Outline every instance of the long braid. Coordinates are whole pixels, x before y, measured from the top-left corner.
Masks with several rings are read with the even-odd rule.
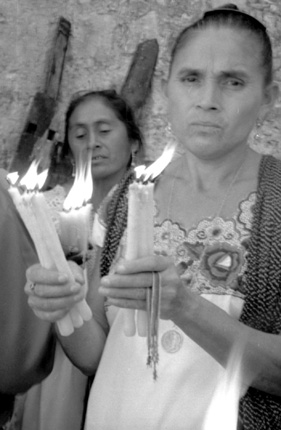
[[[279,334],[281,330],[281,204],[281,162],[270,156],[264,156],[261,163],[259,174],[259,182],[256,206],[255,204],[251,239],[248,257],[248,270],[246,274],[246,296],[242,314],[240,319],[245,324],[261,331],[275,334]],[[271,395],[251,387],[240,401],[240,413],[245,430],[265,430],[281,428],[281,397]]]
[[[127,196],[128,188],[133,179],[133,172],[130,168],[120,182],[108,206],[107,215],[107,230],[101,256],[100,268],[101,276],[105,276],[109,271],[112,262],[115,256],[122,236],[127,224],[128,200]]]

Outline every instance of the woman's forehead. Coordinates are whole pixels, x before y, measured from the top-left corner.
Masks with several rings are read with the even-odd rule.
[[[210,66],[229,69],[234,67],[250,69],[255,68],[259,65],[260,59],[260,48],[256,38],[248,31],[222,27],[211,27],[201,30],[193,30],[189,35],[184,44],[180,47],[175,56],[172,69],[177,69],[181,67],[193,68]]]
[[[105,100],[101,97],[93,96],[95,97],[89,97],[85,99],[78,104],[74,110],[70,118],[70,123],[77,121],[79,119],[96,119],[100,117],[107,118],[112,120],[114,119],[118,119],[114,111]]]

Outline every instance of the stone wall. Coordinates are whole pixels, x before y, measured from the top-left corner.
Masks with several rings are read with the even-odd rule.
[[[0,95],[1,99],[0,108],[0,167],[8,168],[27,119],[27,115],[35,94],[44,88],[58,20],[62,16],[71,22],[71,35],[68,45],[57,111],[51,127],[59,132],[62,140],[64,112],[71,96],[75,91],[96,88],[114,87],[119,91],[130,66],[132,58],[138,44],[144,40],[157,38],[160,49],[151,94],[144,111],[142,122],[147,148],[147,159],[153,159],[159,155],[166,141],[165,130],[165,101],[161,93],[161,79],[166,77],[168,65],[169,51],[175,35],[206,9],[223,4],[223,0],[66,0],[0,0],[0,74],[1,82]],[[281,3],[273,0],[236,0],[236,4],[251,13],[266,24],[273,42],[276,76],[277,81],[281,82]],[[264,138],[256,150],[281,155],[280,124],[281,102],[280,100],[262,131]]]

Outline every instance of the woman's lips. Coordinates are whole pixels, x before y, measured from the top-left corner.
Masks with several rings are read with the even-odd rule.
[[[190,124],[193,126],[203,127],[210,128],[221,128],[221,126],[219,124],[211,122],[205,122],[201,121],[199,122],[194,122]]]

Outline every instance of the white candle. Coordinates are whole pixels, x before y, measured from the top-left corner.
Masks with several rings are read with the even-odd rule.
[[[38,254],[39,260],[43,267],[50,268],[56,267],[59,270],[67,273],[71,281],[75,281],[72,273],[65,258],[56,230],[49,213],[49,208],[43,194],[39,192],[29,191],[25,191],[21,194],[18,188],[10,182],[13,174],[9,174],[7,179],[10,184],[9,191],[15,205],[33,240],[36,250]],[[85,300],[75,305],[70,311],[62,320],[58,321],[58,327],[61,334],[66,336],[71,334],[74,330],[74,327],[80,327],[84,321],[88,320],[92,317],[92,313]],[[29,170],[34,173],[34,162]],[[32,180],[28,176],[26,182],[21,180],[26,183]]]
[[[58,236],[54,225],[50,219],[48,206],[43,194],[38,192],[33,195],[32,201],[32,205],[36,219],[40,220],[41,227],[42,233],[44,240],[46,246],[53,258],[53,261],[57,269],[66,273],[73,282],[75,282],[75,280],[66,259]],[[78,327],[82,325],[84,322],[78,316],[79,313],[84,321],[90,320],[92,316],[91,310],[87,304],[85,299],[74,306],[74,312],[70,311],[70,316],[76,320],[78,319]]]
[[[42,233],[41,225],[39,225],[31,206],[30,202],[32,197],[33,193],[29,193],[25,192],[21,195],[19,191],[15,186],[10,186],[9,191],[16,207],[25,225],[28,230],[33,241],[38,255],[39,260],[43,266],[43,267],[50,268],[54,267],[53,259],[51,257],[49,252],[46,248],[44,243],[44,239]],[[65,336],[69,335],[74,332],[72,321],[69,315],[67,315],[57,323],[60,333]]]
[[[80,253],[86,256],[88,245],[88,239],[90,235],[90,224],[92,205],[90,201],[92,197],[93,189],[93,183],[91,169],[91,151],[89,151],[87,155],[87,160],[82,159],[78,161],[76,173],[74,182],[63,204],[63,210],[60,214],[60,222],[61,238],[62,245],[67,254],[72,251]]]
[[[153,193],[154,189],[154,185],[151,181],[145,184],[141,182],[134,181],[129,187],[128,198],[128,213],[127,236],[127,240],[125,257],[127,260],[131,260],[142,257],[153,255],[153,231],[154,219],[153,215],[154,205]],[[125,314],[124,329],[124,333],[128,336],[133,336],[136,331],[136,324],[137,326],[139,336],[147,336],[148,328],[148,316],[146,311],[137,311],[137,325],[135,321],[135,310],[126,310]]]
[[[84,204],[82,207],[68,210],[64,210],[60,212],[60,236],[61,242],[66,254],[67,254],[73,251],[81,253],[85,255],[87,250],[89,234],[90,234],[90,228],[91,204]]]
[[[129,186],[128,201],[127,243],[125,258],[129,260],[136,258],[153,255],[153,222],[154,200],[153,201],[154,184],[150,181],[157,177],[166,167],[172,159],[176,148],[174,143],[168,143],[164,149],[160,157],[148,167],[142,166],[136,167],[135,172],[140,181],[135,181]],[[136,333],[135,315],[135,311],[128,310],[124,313],[125,317],[125,323],[124,331],[127,336],[132,336]],[[138,318],[138,333],[143,336],[147,335],[148,329],[148,315],[146,311],[137,312]],[[147,296],[147,307],[150,307],[149,300],[149,290]]]

